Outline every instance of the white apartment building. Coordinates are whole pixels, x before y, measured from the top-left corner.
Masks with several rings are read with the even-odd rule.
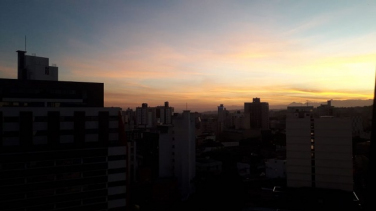
[[[159,177],[176,177],[178,180],[179,189],[182,200],[186,200],[190,194],[194,192],[194,187],[192,181],[195,176],[195,120],[190,112],[184,110],[182,114],[174,115],[172,121],[173,125],[164,125],[159,137]]]
[[[312,187],[338,189],[349,191],[353,191],[352,152],[352,132],[351,119],[347,118],[337,118],[330,116],[323,116],[319,118],[314,118],[309,108],[294,108],[290,107],[287,115],[286,124],[286,153],[287,159],[286,163],[287,183],[288,187]]]

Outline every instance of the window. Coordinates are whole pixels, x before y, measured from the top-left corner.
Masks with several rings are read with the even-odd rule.
[[[55,175],[41,175],[43,176],[38,176],[27,178],[27,182],[30,183],[46,182],[50,182],[55,180]]]
[[[68,207],[77,206],[81,205],[81,201],[67,201],[69,202],[57,203],[56,206],[57,208],[61,208]]]
[[[45,75],[49,75],[49,67],[45,67]]]
[[[105,175],[107,174],[106,170],[102,170],[98,171],[93,171],[83,172],[83,177],[92,177]]]
[[[102,163],[107,161],[107,158],[105,157],[94,157],[90,158],[85,158],[83,159],[83,163]]]
[[[124,160],[126,160],[126,155],[117,155],[115,156],[110,156],[108,157],[108,161]]]
[[[81,178],[81,172],[71,172],[69,173],[65,173],[57,175],[56,178],[58,180],[66,180],[77,179]]]
[[[28,163],[27,164],[27,168],[38,168],[51,167],[55,165],[55,162],[53,161],[32,161]]]
[[[64,160],[57,160],[56,163],[57,166],[72,165],[82,164],[81,163],[81,159],[68,159]]]
[[[122,173],[126,172],[126,168],[121,168],[117,169],[110,169],[108,170],[108,174],[111,174]]]
[[[2,168],[0,165],[0,169],[9,170],[20,169],[24,169],[25,166],[24,163],[11,163],[7,164],[3,164]]]
[[[83,191],[88,191],[100,189],[104,189],[106,188],[106,184],[91,184],[83,186]]]
[[[104,197],[98,197],[100,198],[95,198],[85,199],[83,200],[83,204],[89,204],[101,202],[105,202],[106,200],[106,198]]]

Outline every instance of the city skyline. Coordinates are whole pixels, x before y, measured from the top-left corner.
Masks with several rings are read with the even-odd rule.
[[[113,1],[109,2],[93,1],[62,1],[58,2],[36,1],[27,2],[19,1],[5,1],[0,3],[0,39],[5,42],[0,42],[0,78],[17,78],[17,61],[16,50],[25,50],[24,36],[27,36],[27,50],[29,55],[35,53],[39,56],[50,58],[50,63],[56,63],[59,68],[60,81],[73,81],[100,82],[105,84],[105,107],[135,108],[146,102],[152,106],[162,105],[166,100],[178,111],[185,109],[187,104],[189,110],[196,111],[214,110],[220,104],[224,104],[227,108],[249,102],[256,96],[272,105],[286,105],[293,102],[303,103],[307,101],[324,102],[330,99],[337,100],[358,99],[365,100],[373,98],[373,85],[375,66],[375,42],[376,28],[373,24],[376,19],[376,3],[371,1],[358,2],[350,1],[298,1],[273,1],[269,2],[253,1],[196,1],[192,2],[180,1]]]

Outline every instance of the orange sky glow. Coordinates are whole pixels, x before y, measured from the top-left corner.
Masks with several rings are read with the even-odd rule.
[[[227,108],[239,107],[257,97],[273,106],[286,105],[292,102],[324,102],[330,99],[336,100],[357,99],[373,99],[376,59],[376,25],[375,2],[367,1],[363,4],[331,2],[293,1],[234,1],[179,1],[174,4],[162,1],[158,3],[145,3],[114,2],[105,7],[98,1],[86,10],[80,14],[80,3],[69,4],[61,3],[62,12],[50,16],[60,28],[52,28],[48,36],[41,33],[45,28],[35,26],[33,33],[14,23],[4,30],[8,32],[1,36],[1,40],[8,40],[8,44],[0,44],[0,78],[16,78],[16,50],[24,48],[22,36],[27,33],[31,43],[28,52],[50,58],[50,63],[57,63],[61,81],[72,81],[103,82],[105,86],[105,106],[113,107],[134,108],[144,103],[154,106],[161,105],[167,100],[178,111],[187,108],[193,111],[216,110],[216,106],[223,103]],[[62,16],[64,11],[76,18]],[[29,20],[31,24],[36,24],[38,20]],[[12,14],[8,13],[7,19],[12,20]],[[33,19],[33,10],[28,15]]]

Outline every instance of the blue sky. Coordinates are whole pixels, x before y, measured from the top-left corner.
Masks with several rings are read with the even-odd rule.
[[[60,80],[73,81],[105,82],[105,106],[135,107],[145,102],[152,106],[162,105],[165,100],[178,109],[183,109],[187,102],[191,110],[213,110],[220,104],[227,106],[242,106],[243,102],[251,101],[253,97],[258,97],[272,105],[283,105],[293,102],[317,101],[353,99],[369,99],[373,97],[374,77],[376,62],[376,12],[376,1],[223,1],[219,0],[175,1],[14,1],[2,0],[0,6],[0,78],[16,78],[16,50],[24,49],[24,36],[27,36],[27,53],[50,58],[50,63],[56,63],[59,68]]]

